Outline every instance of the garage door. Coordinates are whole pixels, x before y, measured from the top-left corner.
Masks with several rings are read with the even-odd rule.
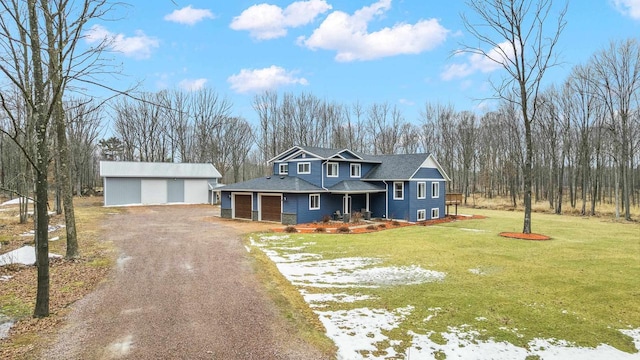
[[[266,221],[272,221],[281,222],[281,196],[261,196],[261,220]]]
[[[252,219],[252,208],[251,195],[239,195],[237,194],[234,196],[235,200],[235,210],[234,217],[237,218],[248,219]]]

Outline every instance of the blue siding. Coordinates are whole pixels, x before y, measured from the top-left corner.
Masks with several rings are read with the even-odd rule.
[[[324,166],[323,173],[325,177],[324,182],[324,187],[330,187],[336,184],[341,181],[346,180],[351,180],[350,175],[350,162],[337,162],[339,168],[338,173],[338,177],[326,177],[326,163]]]
[[[378,164],[366,163],[361,163],[361,177],[363,178]]]
[[[326,214],[330,216],[335,210],[331,207],[333,202],[330,195],[325,193],[320,193],[320,209],[316,210],[309,210],[309,194],[290,194],[288,193],[284,195],[288,198],[283,204],[283,213],[297,213],[297,223],[303,223],[320,222]]]
[[[376,193],[370,195],[370,209],[372,218],[383,218],[387,215],[385,213],[386,203],[386,198],[385,193]]]
[[[310,174],[298,174],[298,162],[289,162],[289,176],[294,176],[309,182],[319,187],[323,186],[322,185],[322,161],[314,160],[299,162],[306,162],[310,163]]]
[[[440,173],[438,169],[434,168],[420,168],[413,177],[413,179],[444,179],[443,175]]]
[[[408,182],[404,182],[404,196],[403,200],[394,200],[393,195],[394,195],[393,182],[388,182],[388,186],[389,208],[388,212],[389,218],[393,219],[402,220],[409,220],[409,205],[410,201],[409,198],[410,192],[409,194],[410,187]]]
[[[231,200],[230,196],[231,192],[227,191],[221,191],[221,204],[220,202],[221,209],[231,209]]]

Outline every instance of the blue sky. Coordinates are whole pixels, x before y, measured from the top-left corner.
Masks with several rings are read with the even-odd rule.
[[[265,2],[246,1],[164,0],[145,1],[137,0],[118,11],[118,20],[92,23],[86,41],[90,43],[104,37],[112,38],[112,57],[121,67],[123,76],[108,85],[122,88],[131,83],[140,82],[143,90],[153,92],[165,89],[181,89],[190,91],[203,87],[211,88],[233,103],[233,114],[254,121],[256,116],[251,106],[253,96],[266,90],[297,93],[308,92],[326,100],[347,104],[358,102],[366,106],[375,102],[397,105],[408,121],[416,121],[426,102],[437,102],[454,105],[458,110],[480,110],[493,107],[494,103],[482,100],[493,96],[488,80],[501,77],[501,70],[466,54],[451,56],[462,42],[474,44],[474,40],[465,30],[460,18],[461,13],[472,15],[462,0],[439,1],[415,0],[321,0],[291,1],[273,0]],[[559,43],[561,65],[548,74],[547,81],[562,82],[574,65],[587,62],[592,54],[607,47],[610,41],[640,36],[640,0],[575,0],[568,5],[567,24]]]

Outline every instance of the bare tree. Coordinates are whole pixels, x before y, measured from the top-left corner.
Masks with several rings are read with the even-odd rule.
[[[633,134],[632,125],[638,106],[638,92],[640,88],[640,46],[637,39],[630,39],[620,42],[612,42],[608,49],[599,52],[593,57],[592,62],[595,75],[592,80],[596,82],[598,94],[604,102],[608,116],[608,125],[614,135],[615,143],[616,162],[619,168],[618,172],[622,183],[622,198],[626,221],[631,219],[630,207],[631,197],[631,177],[633,142],[630,136]],[[616,195],[616,216],[619,217],[619,207],[618,196]],[[616,194],[619,188],[616,180]]]
[[[551,28],[547,30],[549,17],[553,10],[553,0],[469,0],[465,3],[478,16],[478,20],[462,15],[462,19],[466,29],[483,45],[491,47],[488,51],[479,46],[464,45],[462,51],[480,55],[497,64],[509,75],[501,82],[493,85],[498,97],[514,103],[519,107],[524,125],[526,150],[524,169],[524,218],[523,233],[531,233],[531,206],[533,150],[531,125],[536,119],[538,110],[536,102],[541,82],[546,71],[556,64],[555,48],[566,23],[564,19],[568,6],[563,7],[556,16]]]

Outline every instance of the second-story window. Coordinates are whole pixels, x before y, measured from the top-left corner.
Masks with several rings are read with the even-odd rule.
[[[329,162],[328,164],[327,162],[327,177],[338,177],[338,163],[333,162]]]
[[[297,173],[300,174],[309,174],[311,173],[310,164],[309,162],[302,162],[297,164]]]
[[[358,178],[361,177],[361,165],[359,164],[350,164],[350,177],[354,178]]]
[[[426,182],[418,182],[417,185],[417,198],[420,199],[425,199],[426,197]]]
[[[279,171],[278,173],[282,175],[287,175],[288,173],[288,163],[283,163],[279,164]]]

